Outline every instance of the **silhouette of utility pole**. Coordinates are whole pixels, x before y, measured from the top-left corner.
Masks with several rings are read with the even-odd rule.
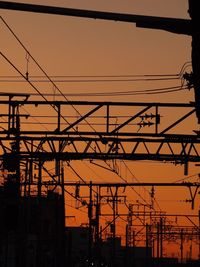
[[[200,122],[200,26],[199,28],[200,22],[200,10],[198,1],[194,0],[189,0],[189,15],[190,13],[192,28],[191,26],[192,46],[192,61],[193,77],[193,81],[195,94],[196,110],[198,121],[199,124]]]
[[[200,22],[198,0],[189,0],[189,13],[192,20],[155,17],[127,14],[122,14],[116,13],[53,7],[4,1],[0,1],[0,9],[6,9],[19,10],[32,12],[91,18],[120,21],[135,23],[137,27],[165,30],[174,33],[190,35],[192,38],[192,64],[193,72],[189,77],[189,82],[194,86],[195,98],[195,104],[187,104],[194,109],[182,117],[163,130],[159,132],[160,116],[158,112],[159,103],[155,105],[156,111],[154,115],[155,122],[147,121],[137,122],[137,126],[155,126],[155,133],[137,134],[129,131],[126,127],[142,116],[146,119],[150,118],[144,114],[148,111],[153,108],[153,104],[146,105],[142,104],[142,110],[135,114],[131,114],[129,119],[122,121],[114,130],[109,122],[110,117],[109,110],[112,104],[105,104],[107,110],[106,123],[106,131],[98,133],[95,131],[84,132],[72,131],[75,125],[78,129],[79,124],[104,106],[103,103],[82,103],[84,106],[90,104],[95,107],[69,125],[61,131],[61,115],[60,107],[63,105],[76,105],[75,101],[71,104],[68,100],[66,104],[62,102],[50,103],[58,113],[57,128],[51,132],[49,131],[22,131],[20,124],[18,109],[21,104],[28,105],[49,105],[50,102],[42,102],[14,101],[10,100],[0,103],[9,107],[8,124],[4,123],[7,128],[0,131],[2,137],[0,145],[4,154],[2,157],[6,164],[5,169],[10,170],[9,161],[15,162],[12,176],[10,176],[11,186],[8,190],[14,190],[15,196],[20,196],[20,163],[22,159],[27,166],[30,161],[30,172],[32,172],[32,160],[39,162],[38,196],[41,196],[42,184],[42,173],[43,163],[55,159],[60,167],[59,162],[63,160],[79,160],[89,158],[105,160],[106,159],[115,159],[142,160],[146,159],[155,160],[164,160],[185,163],[185,173],[187,173],[187,162],[191,161],[196,162],[200,161],[198,152],[199,140],[199,136],[187,135],[171,135],[170,130],[195,112],[199,123],[200,123],[200,36],[199,22]],[[116,192],[112,195],[113,221],[113,256],[115,253],[115,240],[116,235],[115,222],[117,215],[117,210],[116,210],[118,198],[116,186]],[[158,237],[158,255],[162,258],[163,226],[162,219],[158,225],[157,233]],[[90,191],[89,218],[91,228],[93,222],[91,213],[93,204],[92,194]],[[181,144],[181,153],[175,155],[172,146]],[[192,205],[193,208],[195,198],[199,185],[197,185],[194,194],[190,190]],[[150,150],[152,142],[157,142],[158,146],[155,154]],[[96,219],[99,219],[99,214],[100,196],[98,196],[96,214]],[[170,149],[171,153],[165,154],[162,149],[166,143]],[[82,143],[86,144],[84,150],[78,151],[78,144]],[[62,173],[62,183],[63,201],[64,199],[64,176]],[[145,148],[142,154],[138,149],[141,142]],[[96,236],[99,236],[99,226],[96,222]],[[13,141],[11,145],[11,150],[7,149],[7,142]],[[199,236],[199,259],[200,257],[200,234]],[[45,144],[50,148],[47,152],[45,149]],[[73,151],[67,150],[71,144]],[[176,104],[167,104],[173,108]],[[125,150],[132,145],[132,150]],[[59,141],[59,152],[56,148]],[[26,194],[26,183],[23,190]],[[96,147],[94,152],[89,149]],[[117,103],[121,107],[124,103]],[[106,154],[104,151],[105,147],[100,146],[106,146]],[[188,106],[184,104],[181,108]],[[182,238],[181,249],[183,249]],[[181,239],[184,233],[181,232]],[[127,147],[123,144],[127,142]],[[19,146],[24,143],[24,147]],[[199,234],[200,222],[199,224],[198,232]],[[126,103],[131,106],[134,104]],[[30,180],[33,174],[30,174]],[[91,242],[89,246],[91,251]],[[0,54],[6,59],[2,53]]]

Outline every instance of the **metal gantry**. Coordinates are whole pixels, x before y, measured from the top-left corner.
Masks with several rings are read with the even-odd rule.
[[[61,160],[72,160],[95,159],[107,160],[112,159],[169,161],[183,164],[200,161],[200,139],[198,131],[196,132],[191,129],[190,121],[195,112],[195,104],[155,103],[92,102],[80,101],[29,101],[26,95],[24,100],[15,100],[13,96],[8,100],[0,100],[1,114],[0,113],[1,123],[0,136],[1,158],[5,154],[13,154],[10,144],[17,141],[21,144],[18,153],[20,159],[31,159],[49,161],[54,159]],[[170,117],[168,113],[174,112],[179,115]],[[185,134],[187,128],[189,134]]]
[[[171,214],[161,211],[156,211],[151,204],[132,202],[129,201],[126,197],[125,189],[129,187],[149,186],[162,186],[191,187],[199,187],[199,183],[125,183],[95,183],[90,182],[82,183],[69,182],[64,184],[66,188],[71,188],[74,193],[74,197],[82,203],[85,200],[84,208],[88,209],[89,232],[92,240],[94,240],[96,255],[100,255],[100,242],[106,237],[112,238],[113,241],[118,237],[117,222],[127,219],[125,241],[126,248],[130,247],[134,248],[143,245],[146,249],[147,254],[146,256],[148,259],[148,249],[151,248],[153,257],[159,259],[165,257],[166,244],[178,244],[178,251],[180,248],[180,258],[182,263],[185,253],[185,251],[189,249],[190,255],[190,260],[192,257],[192,244],[196,249],[200,250],[199,233],[199,225],[200,219],[199,214]],[[105,216],[109,218],[105,226],[103,228],[101,219]],[[112,251],[113,259],[116,252],[115,241],[112,244]],[[89,195],[86,194],[82,187],[87,187]],[[189,248],[186,243],[190,243]],[[178,218],[180,221],[178,224]]]
[[[188,162],[200,162],[200,137],[199,132],[192,128],[191,118],[196,114],[199,123],[199,82],[197,78],[199,71],[199,43],[198,17],[194,7],[194,1],[189,1],[191,20],[157,18],[153,17],[77,10],[62,8],[57,8],[0,1],[0,8],[46,13],[132,22],[140,27],[162,29],[172,32],[191,35],[193,39],[193,83],[195,91],[195,103],[147,103],[76,101],[35,101],[29,100],[29,95],[23,94],[1,94],[1,98],[7,98],[0,101],[0,118],[1,122],[0,131],[0,159],[2,172],[7,171],[4,175],[7,185],[16,198],[20,195],[28,195],[31,191],[31,187],[36,188],[37,195],[41,196],[43,186],[61,186],[62,190],[63,204],[65,187],[71,184],[64,182],[63,162],[67,161],[88,159],[109,160],[117,159],[126,160],[151,160],[172,162],[178,164],[184,164],[186,175]],[[164,224],[163,218],[160,214],[160,221],[155,225],[146,225],[146,247],[151,246],[153,241],[157,239],[157,257],[163,257],[163,241],[173,238],[180,239],[181,261],[183,257],[183,244],[185,236],[191,239],[194,235],[200,248],[199,236],[199,225],[189,229],[168,226]],[[106,197],[96,193],[96,200],[93,201],[92,184],[85,183],[90,189],[88,208],[88,213],[90,229],[90,255],[92,244],[92,225],[96,225],[95,236],[96,241],[100,240],[99,219],[99,211],[102,199]],[[110,191],[109,201],[111,202],[113,219],[111,225],[113,227],[112,236],[114,240],[116,234],[115,221],[118,216],[117,205],[119,200],[118,189],[121,185],[116,183],[113,185],[109,185]],[[193,206],[199,184],[186,183],[182,185],[189,188],[191,201]],[[49,172],[44,164],[53,162],[55,166],[55,173]],[[130,231],[132,226],[131,218],[134,214],[129,208],[129,225]],[[50,178],[45,181],[41,172],[46,172]],[[180,185],[163,183],[162,186],[180,186]],[[91,213],[94,207],[97,209],[94,217]],[[115,259],[115,240],[113,246],[113,256]],[[195,185],[195,193],[190,189]],[[152,187],[160,184],[150,183]],[[150,185],[143,182],[144,187]],[[14,192],[12,184],[16,185]],[[109,186],[101,184],[99,187]],[[33,172],[38,173],[35,177]],[[127,184],[122,186],[131,186]]]
[[[35,195],[40,198],[45,188],[47,193],[50,187],[61,187],[63,203],[65,202],[65,191],[67,186],[74,185],[64,181],[64,172],[63,163],[75,160],[93,159],[108,160],[112,159],[135,160],[150,160],[174,162],[186,165],[190,162],[200,162],[199,152],[200,140],[198,132],[190,128],[190,121],[195,112],[194,104],[146,103],[117,103],[74,101],[70,102],[54,101],[30,101],[28,95],[15,95],[5,94],[0,102],[1,111],[0,116],[1,121],[0,140],[1,155],[0,153],[1,164],[5,179],[4,183],[8,191],[17,199],[21,196],[28,196]],[[89,234],[90,238],[89,247],[89,255],[92,255],[94,239],[96,244],[95,249],[98,251],[102,233],[100,229],[100,207],[104,197],[108,198],[112,209],[111,216],[111,221],[106,227],[110,226],[113,242],[112,253],[115,260],[116,219],[123,215],[118,212],[118,202],[120,197],[118,188],[129,186],[181,186],[179,184],[155,183],[109,184],[100,184],[94,199],[93,187],[98,184],[81,184],[90,188],[89,202],[83,202],[88,208]],[[159,225],[153,230],[151,221],[149,225],[144,225],[146,232],[140,237],[140,230],[134,234],[134,238],[138,237],[145,241],[147,249],[157,244],[157,256],[163,257],[163,245],[164,239],[173,234],[181,240],[181,254],[183,258],[183,244],[185,233],[178,230],[164,234],[164,228]],[[199,188],[199,183],[185,183],[180,184],[190,189],[190,200],[193,208],[196,195]],[[110,187],[109,197],[101,195],[99,190],[103,187]],[[131,232],[133,226],[129,224],[127,228],[127,235]],[[47,164],[54,165],[54,171],[49,171]],[[176,116],[170,116],[173,109],[177,109]],[[199,233],[198,229],[195,233],[195,238]],[[127,236],[127,245],[131,239]],[[66,213],[63,208],[63,219]],[[44,172],[49,176],[44,178]],[[70,196],[78,198],[74,194]],[[127,212],[126,217],[131,216]],[[145,212],[143,216],[149,216]],[[185,134],[187,128],[188,134]]]

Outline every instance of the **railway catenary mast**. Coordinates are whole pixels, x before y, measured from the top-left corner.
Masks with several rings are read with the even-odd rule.
[[[136,26],[146,28],[163,30],[178,34],[190,35],[192,38],[192,64],[193,72],[190,78],[190,82],[194,87],[195,102],[196,110],[196,114],[199,125],[200,123],[200,58],[200,30],[198,26],[200,22],[199,9],[198,1],[192,0],[188,0],[189,10],[188,9],[191,19],[192,20],[182,19],[161,17],[147,16],[131,14],[126,14],[109,12],[105,12],[88,10],[76,9],[60,7],[41,5],[14,2],[4,1],[0,1],[0,9],[5,9],[40,13],[70,16],[108,20],[121,21],[123,22],[136,23]]]
[[[58,114],[58,126],[55,132],[23,132],[19,125],[19,116],[23,116],[23,114],[18,114],[17,106],[21,104],[10,100],[4,103],[13,108],[7,110],[14,112],[9,114],[10,122],[7,128],[0,131],[2,136],[0,146],[3,152],[9,152],[3,154],[3,161],[9,165],[13,165],[13,158],[18,160],[14,171],[11,169],[13,183],[11,183],[11,189],[20,174],[20,169],[19,160],[24,160],[27,164],[31,163],[27,168],[30,172],[29,179],[32,179],[32,164],[34,158],[38,164],[38,178],[36,176],[38,188],[38,195],[41,195],[41,174],[42,164],[49,160],[55,159],[56,166],[59,172],[54,173],[58,176],[58,180],[62,180],[63,188],[67,185],[64,184],[63,173],[60,161],[67,159],[80,159],[94,157],[101,159],[110,158],[115,158],[136,159],[136,155],[140,159],[152,159],[161,160],[164,158],[171,161],[181,158],[181,162],[188,161],[199,162],[200,159],[197,147],[200,143],[199,136],[172,136],[166,136],[167,132],[190,115],[195,112],[200,125],[200,90],[199,92],[200,82],[199,76],[200,68],[200,58],[199,54],[200,40],[198,26],[198,10],[197,1],[193,0],[189,0],[189,12],[191,20],[167,18],[145,16],[129,14],[124,14],[64,8],[46,6],[4,1],[0,1],[0,9],[18,10],[41,13],[91,18],[120,21],[134,23],[139,27],[165,30],[177,34],[183,34],[192,36],[192,58],[193,74],[191,75],[195,93],[195,103],[187,104],[194,108],[190,112],[173,124],[159,133],[157,127],[159,123],[158,119],[156,120],[155,137],[158,137],[158,133],[163,137],[163,141],[157,138],[156,142],[160,142],[155,154],[151,153],[146,144],[150,139],[143,140],[146,150],[144,154],[137,154],[138,143],[142,140],[141,136],[136,141],[131,154],[125,150],[123,143],[127,139],[113,139],[112,135],[118,131],[118,136],[120,131],[126,125],[151,107],[146,107],[139,113],[133,116],[110,132],[109,117],[107,113],[107,132],[102,135],[108,135],[106,140],[101,138],[100,134],[96,140],[96,133],[82,133],[83,137],[75,136],[81,134],[70,130],[76,125],[88,116],[101,108],[102,104],[95,103],[96,107],[75,122],[61,131],[60,114]],[[103,154],[99,144],[98,151],[91,153],[89,149],[91,144],[99,142],[103,144],[104,140],[109,144],[107,154]],[[88,143],[81,154],[77,149],[76,142],[85,142],[84,134],[91,135]],[[167,143],[171,151],[171,155],[161,155],[163,144]],[[73,145],[74,151],[70,152],[67,149],[69,144],[66,143],[66,135],[71,132],[70,140]],[[174,154],[171,143],[176,144],[180,143],[182,147],[179,154]],[[14,146],[10,150],[6,148],[7,141],[13,141]],[[51,152],[46,152],[43,148],[46,144],[50,147]],[[19,182],[16,186],[16,200],[18,197]],[[196,195],[191,192],[191,201],[194,201]],[[56,150],[56,142],[60,142],[59,151]],[[123,153],[119,152],[116,148],[120,145]],[[12,210],[19,208],[18,201]],[[56,103],[58,110],[63,103]],[[62,224],[60,228],[64,229],[63,224],[64,220],[61,219]],[[24,148],[19,146],[19,142],[24,144]],[[63,245],[61,238],[58,245]],[[28,106],[31,102],[25,101]],[[59,247],[56,242],[53,246]],[[64,201],[62,201],[61,210],[63,206]],[[61,212],[61,216],[64,216],[64,212]],[[123,137],[123,130],[120,137]],[[154,116],[158,118],[158,113]],[[133,133],[125,133],[128,135]],[[55,135],[52,138],[51,134]],[[112,152],[117,150],[117,153]],[[24,187],[27,187],[25,182]],[[56,266],[63,266],[61,264]],[[63,192],[62,196],[64,200]]]
[[[192,60],[193,78],[193,82],[195,95],[196,109],[197,119],[198,117],[198,122],[200,125],[200,29],[198,25],[199,25],[200,21],[199,10],[198,1],[193,0],[189,0],[189,13],[192,20],[191,32],[192,40]]]

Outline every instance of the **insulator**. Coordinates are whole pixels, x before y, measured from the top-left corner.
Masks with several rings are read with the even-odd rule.
[[[80,196],[80,185],[76,185],[75,190],[75,198],[79,198]]]

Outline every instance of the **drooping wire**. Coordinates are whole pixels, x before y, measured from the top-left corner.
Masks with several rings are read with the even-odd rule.
[[[11,64],[12,67],[19,73],[24,77],[25,77],[13,63],[0,51],[1,56],[10,64]],[[44,94],[41,94],[39,90],[28,80],[27,81],[41,96],[41,98],[42,96],[44,100],[48,102],[48,100],[42,95]],[[76,172],[76,176],[77,174],[79,178],[79,180],[81,176]],[[51,106],[56,110],[54,106],[52,104]],[[68,165],[72,168],[70,164]],[[121,219],[125,220],[122,218],[121,218]],[[68,193],[70,194],[69,191]]]
[[[159,81],[180,80],[179,76],[171,78],[170,77],[166,78],[143,78],[137,79],[131,78],[127,79],[123,79],[119,77],[118,79],[114,78],[106,79],[69,79],[56,79],[52,77],[58,77],[56,76],[49,76],[52,80],[53,82],[62,83],[100,83],[115,82],[119,83],[124,82],[136,82]],[[20,82],[25,82],[25,81],[20,79],[16,79],[17,78],[16,76],[14,80],[12,77],[13,76],[1,76],[1,82],[6,82],[13,83]],[[49,82],[49,80],[41,79],[35,79],[39,76],[30,76],[30,80],[31,78],[32,82],[43,83]]]
[[[28,52],[29,57],[31,57],[31,58],[39,68],[45,75],[49,80],[55,87],[58,91],[65,99],[66,100],[68,101],[64,94],[63,94],[55,84],[54,82],[40,66],[35,60],[19,39],[11,29],[5,21],[5,20],[2,19],[2,16],[1,18],[4,23],[8,28],[17,40],[22,46],[25,50],[27,54]],[[48,100],[43,96],[45,95],[41,94],[39,90],[29,81],[28,80],[28,75],[24,76],[5,55],[1,52],[1,54],[4,58],[5,59],[16,69],[14,70],[17,70],[20,75],[29,82],[29,83],[43,99],[48,102]],[[91,126],[90,123],[89,125]]]
[[[89,92],[79,93],[68,93],[64,94],[65,96],[72,97],[76,97],[85,96],[89,97],[96,96],[115,96],[134,95],[144,95],[155,94],[159,94],[175,92],[184,90],[188,89],[187,86],[175,86],[173,87],[159,88],[142,90],[138,90],[122,91],[103,92],[97,92],[93,93]],[[53,96],[53,94],[44,93],[45,96]],[[58,94],[54,95],[54,96],[58,97],[59,96]],[[31,94],[31,95],[36,96],[35,94]]]
[[[126,168],[130,173],[135,180],[139,183],[140,183],[139,179],[134,175],[132,171],[126,163],[127,162],[122,161]],[[161,211],[161,209],[157,200],[155,198],[155,201],[160,211]],[[144,188],[149,194],[149,189],[148,191],[144,186]]]
[[[8,29],[17,41],[22,47],[29,56],[33,61],[39,69],[46,77],[52,84],[57,91],[62,95],[64,99],[68,102],[68,100],[66,97],[54,82],[46,72],[35,59],[28,50],[25,46],[20,40],[11,28],[1,16],[0,17],[1,19],[4,24]],[[44,100],[48,102],[48,100],[40,93],[38,89],[36,90],[36,88],[32,83],[27,80],[31,86],[43,97]],[[10,63],[18,72],[24,79],[25,77],[10,61]],[[72,105],[71,105],[75,111],[79,114],[80,117],[82,117],[82,116],[78,110]],[[94,129],[89,123],[86,119],[84,119],[89,126],[94,130]],[[8,61],[5,56],[1,53],[4,58]],[[51,105],[54,109],[55,110],[57,109],[52,105]],[[65,121],[65,118],[64,119]]]
[[[173,182],[174,183],[184,182],[185,181],[191,178],[193,178],[197,176],[200,178],[200,173],[195,173],[197,174],[193,174],[188,176],[181,179],[179,179]]]

